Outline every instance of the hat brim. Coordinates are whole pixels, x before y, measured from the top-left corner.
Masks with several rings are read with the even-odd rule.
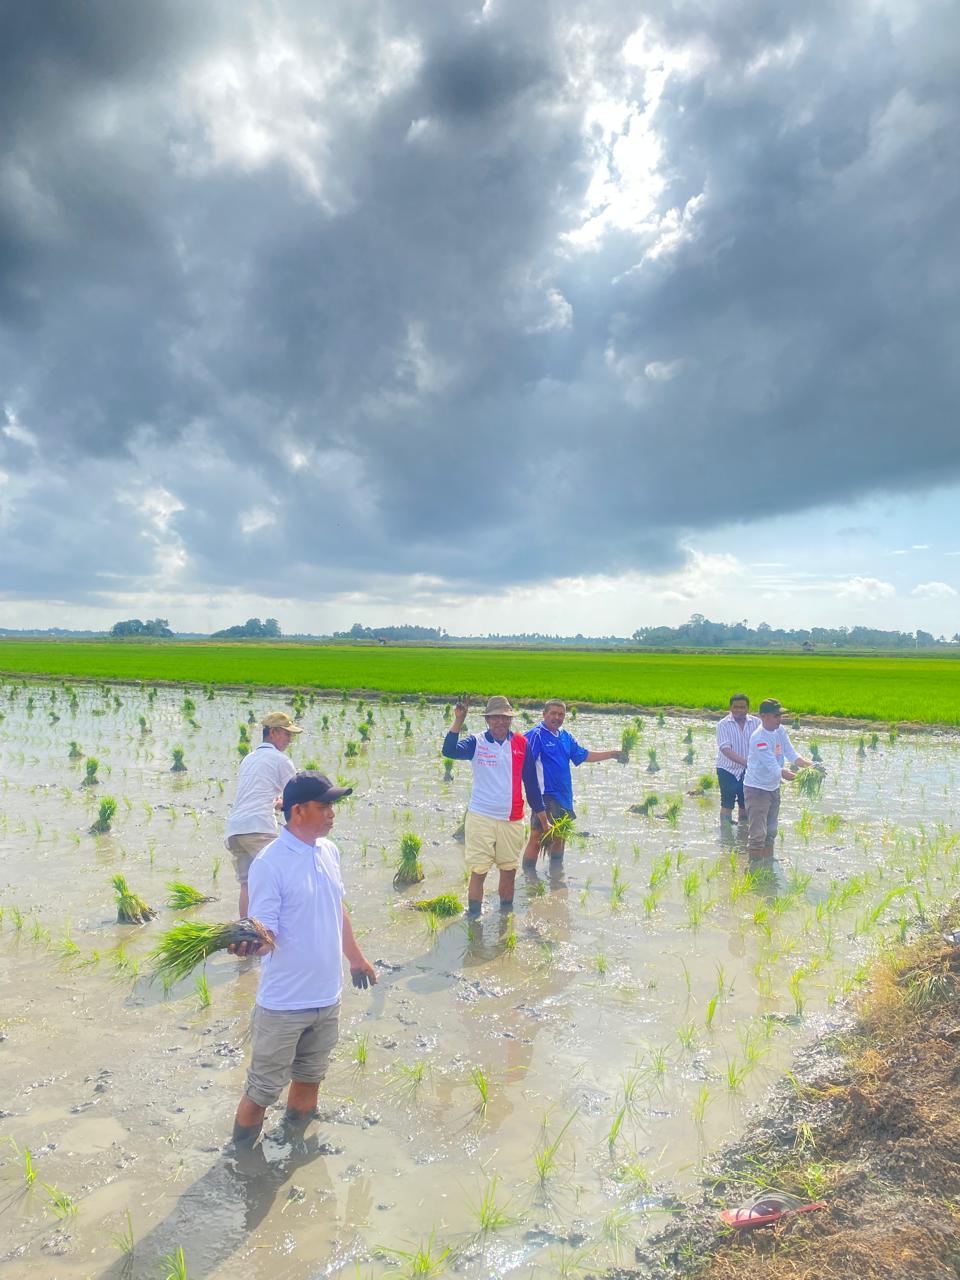
[[[512,710],[507,711],[505,710],[496,710],[494,711],[484,711],[484,718],[490,718],[496,716],[504,716],[513,719],[517,713]]]
[[[321,803],[332,803],[340,800],[352,794],[354,789],[352,787],[331,788],[324,796]]]

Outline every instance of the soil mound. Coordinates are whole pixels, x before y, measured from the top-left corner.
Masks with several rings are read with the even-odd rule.
[[[619,1277],[693,1276],[706,1280],[952,1280],[960,1275],[960,951],[933,933],[878,967],[856,1027],[819,1045],[806,1056],[799,1073],[777,1091],[773,1104],[746,1139],[725,1153],[704,1202],[637,1255],[638,1268]],[[740,1232],[724,1230],[715,1217],[722,1206],[734,1207],[762,1188],[775,1188],[828,1204],[824,1210],[786,1218],[772,1227]]]

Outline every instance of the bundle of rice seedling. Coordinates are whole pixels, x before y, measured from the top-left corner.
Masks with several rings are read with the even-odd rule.
[[[714,787],[715,783],[715,779],[713,775],[709,774],[704,774],[699,777],[696,787],[688,791],[687,794],[694,797],[704,795]]]
[[[117,801],[111,797],[104,797],[100,803],[97,818],[89,829],[91,834],[104,834],[110,831],[112,822],[117,810]]]
[[[213,924],[196,921],[181,922],[162,935],[157,946],[150,954],[154,977],[159,977],[164,986],[169,987],[187,975],[210,955],[236,944],[249,943],[274,949],[275,945],[264,926],[257,919],[245,918],[225,924]]]
[[[648,817],[659,801],[658,795],[654,793],[649,793],[646,797],[643,802],[636,804],[630,806],[628,812],[635,813]]]
[[[566,813],[554,820],[541,835],[540,842],[541,849],[555,841],[564,842],[574,834],[574,820]]]
[[[463,914],[464,908],[462,902],[456,894],[448,893],[433,898],[414,901],[410,905],[415,910],[432,914],[439,917],[451,917]]]
[[[184,909],[217,900],[212,896],[205,895],[195,888],[185,882],[171,882],[166,886],[170,892],[166,905],[173,909]]]
[[[823,774],[817,768],[804,768],[799,771],[796,778],[797,788],[801,795],[810,798],[818,798],[821,792],[823,781]]]
[[[409,832],[401,835],[400,854],[393,881],[396,888],[421,882],[425,877],[419,857],[422,841],[419,837]]]
[[[125,878],[122,874],[118,874],[113,877],[111,882],[116,892],[117,906],[117,923],[125,923],[142,924],[156,916],[157,912],[145,903],[143,899],[130,891]]]
[[[638,728],[634,725],[629,725],[623,729],[621,739],[621,753],[625,757],[624,764],[639,740],[640,736]]]

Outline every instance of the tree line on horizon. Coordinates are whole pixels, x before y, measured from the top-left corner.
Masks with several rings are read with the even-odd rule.
[[[948,639],[917,628],[916,632],[889,631],[861,626],[847,627],[775,628],[764,622],[750,628],[746,620],[732,623],[715,622],[696,612],[688,621],[677,626],[644,626],[636,629],[631,637],[568,635],[534,632],[456,636],[442,628],[407,624],[369,627],[357,622],[348,630],[325,634],[295,633],[286,639],[352,641],[382,643],[444,643],[495,642],[519,644],[588,645],[610,648],[627,647],[721,649],[725,648],[874,649],[903,650],[960,646],[960,631]],[[0,636],[40,636],[98,638],[129,638],[278,639],[284,636],[277,618],[251,618],[242,623],[212,633],[174,632],[166,618],[118,620],[108,633],[57,627],[42,629],[0,629]]]

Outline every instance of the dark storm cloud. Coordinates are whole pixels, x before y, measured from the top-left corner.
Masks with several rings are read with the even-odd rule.
[[[738,500],[742,518],[956,478],[957,213],[960,58],[947,5],[656,5],[646,35],[677,60],[648,121],[660,145],[652,210],[616,218],[586,247],[564,238],[579,227],[603,140],[586,115],[598,98],[643,102],[643,70],[621,56],[634,27],[616,5],[162,5],[11,6],[0,46],[0,377],[8,424],[0,440],[3,584],[13,594],[84,598],[176,579],[188,588],[312,594],[419,572],[466,591],[566,574],[668,568],[681,562],[680,532],[729,520],[726,478],[743,471]]]

